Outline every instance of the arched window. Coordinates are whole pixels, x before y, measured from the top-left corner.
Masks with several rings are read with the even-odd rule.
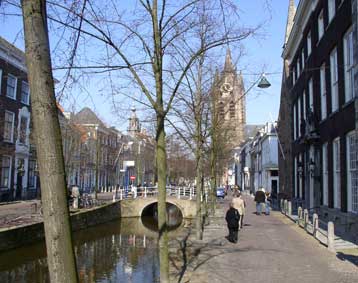
[[[221,102],[219,104],[218,110],[220,118],[224,119],[225,117],[225,111],[224,104],[225,103]]]
[[[229,105],[229,108],[230,118],[235,118],[235,104],[232,100]]]

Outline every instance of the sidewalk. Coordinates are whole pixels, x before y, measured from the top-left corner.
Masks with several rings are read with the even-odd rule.
[[[40,213],[40,200],[29,200],[25,201],[19,201],[11,202],[4,204],[0,203],[0,229],[23,225],[37,223],[43,221],[42,215]],[[102,202],[107,203],[112,202],[113,194],[111,193],[98,193],[98,200]]]
[[[313,282],[317,283],[324,282],[358,282],[358,267],[349,261],[341,260],[339,256],[332,253],[299,229],[290,221],[278,212],[272,212],[270,216],[258,216],[254,214],[254,203],[251,197],[245,197],[248,206],[244,220],[244,229],[239,232],[239,244],[229,243],[225,238],[228,232],[224,218],[224,214],[228,207],[229,199],[218,205],[216,218],[210,218],[210,224],[205,226],[203,242],[197,242],[191,235],[181,246],[181,253],[170,257],[174,263],[181,259],[181,263],[176,263],[176,269],[172,274],[176,282],[251,282],[270,282],[274,283],[287,282]]]

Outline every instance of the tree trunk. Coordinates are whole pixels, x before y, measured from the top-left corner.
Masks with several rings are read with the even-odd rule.
[[[196,236],[197,240],[201,240],[203,239],[202,220],[202,203],[201,199],[202,193],[202,154],[200,145],[198,145],[199,147],[196,151]]]
[[[166,202],[166,172],[167,168],[166,151],[165,133],[164,124],[164,117],[161,115],[157,115],[157,154],[156,161],[157,159],[158,181],[158,218],[159,240],[159,248],[160,270],[160,282],[164,283],[169,282],[169,266],[168,243],[167,221]]]
[[[69,212],[67,202],[64,163],[60,128],[58,118],[58,111],[55,98],[53,77],[52,76],[46,14],[46,0],[23,0],[22,4],[26,49],[26,58],[31,96],[32,113],[40,174],[44,220],[48,263],[51,282],[61,283],[66,282],[77,282],[76,263],[73,248]]]

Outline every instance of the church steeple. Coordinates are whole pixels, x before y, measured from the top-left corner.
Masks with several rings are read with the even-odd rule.
[[[295,1],[293,0],[289,0],[288,14],[286,26],[286,30],[284,44],[285,46],[287,42],[291,31],[294,23],[294,18],[296,11]]]
[[[224,68],[224,72],[231,72],[235,71],[235,69],[232,63],[231,52],[229,46],[226,51],[225,63]]]
[[[133,106],[131,109],[131,117],[129,119],[129,124],[128,131],[129,135],[130,135],[134,136],[135,134],[140,132],[140,124],[139,120],[136,115],[136,110]]]

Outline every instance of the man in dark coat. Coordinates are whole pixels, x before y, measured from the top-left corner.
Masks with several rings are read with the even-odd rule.
[[[233,243],[237,243],[238,239],[238,234],[239,222],[240,216],[238,210],[234,208],[232,204],[230,204],[230,207],[226,214],[226,219],[229,232],[228,240]]]
[[[254,200],[256,203],[256,213],[257,215],[261,215],[262,203],[265,203],[266,198],[265,193],[263,188],[261,188],[257,190],[255,194],[255,198]]]

